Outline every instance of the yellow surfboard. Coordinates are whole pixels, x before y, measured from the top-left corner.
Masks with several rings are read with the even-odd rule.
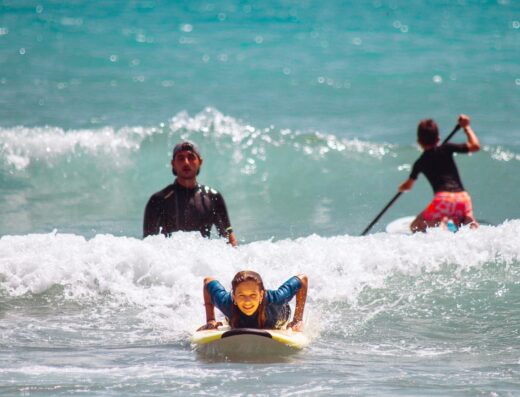
[[[216,330],[210,330],[198,331],[193,334],[191,338],[192,345],[197,351],[205,354],[232,357],[262,356],[269,355],[289,354],[297,352],[308,346],[310,342],[308,338],[301,332],[291,330],[238,328],[233,330],[228,326],[223,326]]]

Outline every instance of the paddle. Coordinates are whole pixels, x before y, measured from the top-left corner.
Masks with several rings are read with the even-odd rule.
[[[367,234],[370,229],[374,226],[383,215],[394,203],[401,195],[404,192],[398,192],[390,201],[381,211],[375,218],[365,229],[362,233],[361,235],[363,236]],[[441,144],[442,145],[448,142],[455,134],[461,127],[458,123],[449,135],[445,138]]]

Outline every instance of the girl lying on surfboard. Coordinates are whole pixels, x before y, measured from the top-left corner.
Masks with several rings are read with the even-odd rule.
[[[232,289],[230,293],[214,278],[205,278],[203,291],[206,314],[206,324],[197,330],[215,329],[223,324],[215,320],[215,306],[225,315],[231,327],[236,328],[280,329],[288,322],[291,312],[288,302],[296,295],[295,313],[293,319],[286,327],[300,332],[304,326],[302,320],[306,300],[308,281],[307,276],[302,274],[290,278],[276,290],[266,290],[259,274],[253,271],[241,271],[236,274],[232,281]]]

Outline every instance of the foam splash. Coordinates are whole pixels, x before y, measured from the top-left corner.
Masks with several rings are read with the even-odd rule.
[[[234,147],[234,156],[237,161],[266,160],[265,154],[269,147],[277,147],[288,145],[307,155],[322,157],[331,152],[350,152],[365,153],[376,158],[380,158],[390,153],[392,145],[366,142],[356,139],[340,139],[333,135],[318,132],[306,133],[286,129],[276,130],[273,126],[263,129],[256,128],[225,115],[213,108],[208,108],[192,117],[186,112],[180,112],[171,119],[169,127],[162,125],[155,127],[126,127],[118,129],[107,127],[99,129],[67,130],[56,127],[37,127],[33,128],[19,127],[0,129],[0,151],[6,165],[17,170],[24,170],[35,161],[51,164],[58,159],[65,157],[69,158],[83,155],[121,157],[139,150],[146,139],[155,135],[165,134],[171,140],[178,140],[179,135],[182,139],[206,140],[213,141],[217,146]]]
[[[137,151],[145,138],[158,132],[158,128],[126,127],[118,130],[108,127],[95,130],[65,130],[55,127],[39,127],[33,128],[16,127],[9,129],[0,129],[0,152],[8,165],[18,170],[26,169],[33,161],[41,161],[45,163],[52,164],[54,160],[67,156],[74,156],[83,153],[90,155],[100,155],[119,156],[128,152]]]
[[[267,144],[277,147],[285,145],[291,146],[307,155],[322,157],[330,152],[351,152],[364,153],[374,157],[380,158],[391,153],[394,146],[387,144],[377,144],[356,139],[341,139],[331,134],[322,133],[318,131],[309,133],[287,129],[276,130],[274,126],[261,129],[241,122],[232,117],[224,115],[214,108],[208,107],[193,117],[186,112],[182,112],[173,117],[170,124],[171,130],[175,133],[179,133],[184,139],[188,139],[197,134],[201,134],[206,138],[216,138],[229,137],[234,144],[240,145],[242,149],[254,148],[256,154],[261,155]]]
[[[19,171],[26,169],[36,160],[51,165],[60,158],[70,159],[83,154],[90,156],[109,156],[123,161],[124,156],[139,151],[144,141],[151,136],[165,134],[170,141],[170,145],[179,138],[212,143],[212,145],[232,153],[235,163],[242,163],[242,173],[249,174],[256,172],[256,161],[266,161],[269,148],[289,147],[305,156],[321,159],[332,153],[359,153],[378,159],[388,156],[397,157],[395,145],[363,141],[356,138],[348,139],[318,131],[312,132],[292,131],[288,129],[277,129],[273,126],[258,128],[221,113],[216,109],[208,107],[192,117],[185,111],[179,113],[170,120],[169,126],[143,127],[139,126],[116,129],[108,127],[98,129],[66,130],[56,127],[26,127],[0,128],[0,152],[6,165]],[[501,147],[485,146],[484,150],[493,160],[500,161],[520,160],[520,155]]]
[[[139,313],[138,318],[148,327],[165,331],[177,336],[191,332],[204,321],[201,289],[204,276],[215,276],[227,287],[236,271],[252,269],[261,273],[268,288],[275,288],[292,275],[306,273],[310,281],[307,316],[310,329],[331,326],[341,320],[332,318],[329,325],[317,325],[322,321],[319,313],[332,305],[364,305],[358,301],[364,291],[389,288],[388,279],[402,274],[412,278],[441,271],[446,266],[454,267],[450,274],[452,284],[465,272],[478,269],[489,263],[517,267],[520,262],[520,220],[515,220],[496,227],[484,226],[476,231],[463,230],[455,235],[440,231],[411,236],[398,236],[381,233],[364,237],[341,236],[326,238],[314,235],[296,240],[262,241],[252,243],[233,249],[221,240],[205,240],[195,233],[179,233],[168,239],[158,235],[143,240],[101,234],[90,240],[75,235],[59,234],[39,234],[23,236],[5,236],[0,239],[0,293],[6,300],[47,294],[56,285],[62,286],[61,299],[81,305],[104,306],[104,316],[110,317],[126,308],[134,308]],[[390,292],[399,295],[400,290]]]
[[[512,151],[499,146],[494,147],[487,145],[482,149],[486,152],[489,153],[491,158],[498,161],[507,162],[517,160],[515,161],[520,161],[520,154],[515,153]]]

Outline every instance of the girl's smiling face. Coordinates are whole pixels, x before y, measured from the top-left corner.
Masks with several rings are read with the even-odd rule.
[[[240,311],[248,316],[252,316],[257,310],[263,299],[264,295],[264,291],[261,290],[258,284],[254,281],[244,281],[237,285],[234,291],[233,295],[233,299]]]

